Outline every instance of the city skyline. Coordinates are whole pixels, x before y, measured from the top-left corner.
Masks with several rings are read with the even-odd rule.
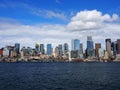
[[[88,0],[82,1],[74,0],[68,2],[68,0],[64,1],[65,0],[50,0],[52,1],[47,0],[43,1],[39,0],[34,1],[24,0],[19,1],[15,0],[8,0],[10,1],[5,0],[1,0],[0,5],[0,16],[0,40],[1,42],[0,47],[2,47],[8,45],[14,45],[14,43],[20,43],[22,47],[23,46],[29,46],[34,47],[35,43],[42,43],[46,44],[50,43],[53,44],[54,49],[58,44],[68,43],[71,48],[71,40],[74,39],[79,39],[82,44],[83,42],[83,47],[86,47],[86,37],[90,35],[93,37],[93,41],[97,43],[102,43],[100,44],[105,45],[105,40],[106,38],[110,38],[114,41],[120,38],[119,30],[120,28],[119,14],[120,16],[119,8],[120,10],[119,5],[120,1],[115,2],[112,0],[103,1],[97,0],[91,3],[90,4]],[[105,46],[101,47],[105,48]]]
[[[102,62],[106,61],[104,62],[110,61],[119,60],[120,56],[120,39],[118,39],[115,41],[111,41],[111,38],[107,38],[105,39],[105,43],[106,49],[104,49],[101,47],[101,43],[97,43],[92,40],[92,36],[87,36],[87,43],[86,41],[87,47],[83,48],[83,44],[79,42],[81,41],[77,39],[71,40],[71,44],[72,48],[71,46],[69,50],[69,45],[66,43],[62,44],[58,44],[54,49],[52,46],[52,44],[48,44],[46,45],[42,44],[38,44],[36,43],[34,48],[32,48],[29,46],[20,48],[20,44],[19,43],[15,43],[14,46],[9,45],[1,48],[0,51],[0,56],[1,60],[0,61],[4,61],[4,60],[9,62],[10,61],[15,61],[15,63],[18,59],[21,61],[25,59],[26,62],[26,60],[28,61],[33,59],[37,60],[42,59],[45,61],[50,59],[58,59],[58,61],[61,60],[67,60],[71,61],[78,60],[86,61],[90,60],[94,61],[100,60],[98,61]],[[55,60],[51,60],[53,61]],[[4,59],[5,58],[7,59]]]

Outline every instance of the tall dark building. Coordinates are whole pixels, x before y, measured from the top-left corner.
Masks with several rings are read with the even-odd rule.
[[[38,54],[39,52],[39,44],[36,43],[35,45],[35,49],[37,52]]]
[[[117,39],[117,53],[120,54],[120,39]]]
[[[67,43],[64,43],[64,48],[63,46],[64,52],[65,53],[69,50],[68,45]]]
[[[45,54],[44,44],[40,44],[40,52],[41,54]]]
[[[90,50],[94,49],[93,40],[92,41],[92,36],[87,36],[87,49]]]
[[[95,55],[94,47],[93,43],[92,36],[87,36],[87,53],[88,57],[96,56]]]
[[[106,50],[109,56],[111,56],[112,55],[111,50],[111,39],[109,38],[105,40],[106,44]]]
[[[101,47],[101,43],[95,43],[95,56],[99,57],[99,52],[98,52]]]
[[[58,47],[59,52],[59,56],[62,56],[63,55],[63,51],[62,44],[59,44]]]
[[[17,54],[19,54],[20,50],[20,45],[21,44],[17,43],[16,42],[15,47]]]
[[[114,55],[118,54],[117,53],[117,42],[112,42],[111,44],[111,48],[113,52]]]
[[[79,52],[78,50],[72,50],[71,53],[71,58],[79,58],[79,54],[78,56]]]
[[[83,45],[84,44],[80,43],[80,54],[83,54]]]
[[[47,44],[47,55],[51,55],[52,53],[52,44]]]
[[[79,47],[80,43],[80,40],[77,39],[73,39],[72,42],[72,50],[80,50],[80,45]]]

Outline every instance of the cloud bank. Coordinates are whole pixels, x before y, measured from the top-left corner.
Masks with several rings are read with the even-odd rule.
[[[81,11],[77,13],[77,15],[72,17],[70,22],[67,27],[68,27],[69,30],[91,30],[98,29],[104,27],[104,23],[106,22],[107,23],[115,21],[117,21],[119,18],[117,14],[113,14],[111,17],[109,14],[104,14],[103,16],[102,12],[95,10],[87,11],[89,10],[83,10],[85,11]]]
[[[9,20],[3,18],[1,22],[0,20],[0,37],[1,45],[0,47],[3,47],[1,46],[17,43],[21,43],[21,46],[29,46],[34,47],[35,43],[44,43],[45,45],[48,43],[52,43],[54,48],[57,44],[62,44],[67,42],[70,46],[71,44],[71,39],[75,39],[76,38],[80,39],[80,43],[81,41],[84,45],[84,48],[86,48],[86,41],[87,35],[92,35],[93,37],[94,42],[98,42],[102,43],[104,49],[105,44],[104,43],[105,38],[112,38],[112,40],[117,40],[115,39],[120,38],[120,29],[119,16],[116,14],[111,15],[107,14],[103,14],[102,12],[95,10],[84,10],[79,12],[74,16],[72,17],[70,21],[67,25],[57,24],[44,24],[40,23],[35,25],[25,25],[15,21],[11,19],[7,19]]]

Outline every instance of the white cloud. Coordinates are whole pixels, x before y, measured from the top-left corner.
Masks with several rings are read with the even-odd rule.
[[[67,28],[70,30],[79,30],[77,31],[84,30],[90,30],[102,28],[104,26],[104,22],[110,22],[118,20],[119,18],[117,14],[113,14],[111,17],[109,14],[104,14],[103,16],[102,12],[95,10],[87,11],[89,10],[83,10],[85,11],[81,11],[76,14],[78,15],[73,16],[71,19],[71,20],[68,24]]]
[[[102,12],[95,10],[91,10],[93,11],[82,11],[78,13],[77,14],[77,15],[71,18],[71,21],[67,24],[69,25],[53,24],[44,24],[30,25],[26,25],[18,23],[15,23],[16,21],[10,19],[9,18],[7,22],[7,19],[0,21],[0,40],[1,42],[0,47],[4,46],[5,45],[12,44],[17,43],[15,42],[21,43],[22,46],[29,46],[34,47],[35,43],[44,43],[45,45],[48,43],[52,43],[54,47],[59,44],[62,44],[66,42],[70,44],[68,45],[71,45],[71,40],[77,38],[84,44],[84,48],[86,48],[86,41],[87,35],[92,35],[93,37],[94,42],[98,42],[102,43],[102,45],[105,49],[105,40],[106,38],[110,38],[114,41],[118,38],[120,38],[120,33],[119,35],[120,29],[120,23],[113,22],[119,19],[119,17],[117,14],[113,14],[111,17],[109,14],[104,14],[103,16]],[[72,28],[70,31],[70,27]],[[73,31],[75,32],[71,32],[71,30]]]
[[[37,43],[45,43],[43,44],[52,43],[55,47],[57,44],[68,42],[69,44],[70,40],[70,37],[73,37],[74,35],[68,32],[66,32],[66,30],[65,26],[61,25],[53,24],[55,25],[50,24],[34,25],[27,25],[11,23],[4,23],[6,22],[2,23],[1,21],[2,24],[0,26],[1,27],[3,28],[0,28],[0,40],[2,44],[1,44],[2,46],[10,44],[12,44],[12,45],[17,42],[20,43],[21,43],[22,47],[23,45],[27,46],[31,46],[34,47],[34,44]],[[4,25],[6,26],[1,26]],[[68,35],[70,36],[67,36]]]
[[[19,1],[12,2],[8,1],[4,1],[6,2],[1,2],[0,4],[0,8],[12,8],[17,9],[15,8],[20,8],[24,9],[31,14],[33,14],[41,17],[48,18],[57,18],[63,20],[67,20],[67,18],[63,12],[56,12],[53,10],[48,10],[40,8],[34,7],[36,6],[31,6],[30,4],[21,2]],[[62,3],[58,0],[56,0],[56,3]]]
[[[32,9],[32,13],[38,16],[41,16],[47,18],[56,18],[64,20],[67,20],[67,18],[64,13],[60,12],[60,13],[49,10],[36,9]]]

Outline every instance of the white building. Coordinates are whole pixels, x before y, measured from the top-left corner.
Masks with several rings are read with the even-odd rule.
[[[104,50],[101,48],[99,48],[98,53],[100,58],[102,58],[104,55]]]
[[[3,55],[4,57],[8,57],[9,55],[9,50],[5,47],[3,50]]]

